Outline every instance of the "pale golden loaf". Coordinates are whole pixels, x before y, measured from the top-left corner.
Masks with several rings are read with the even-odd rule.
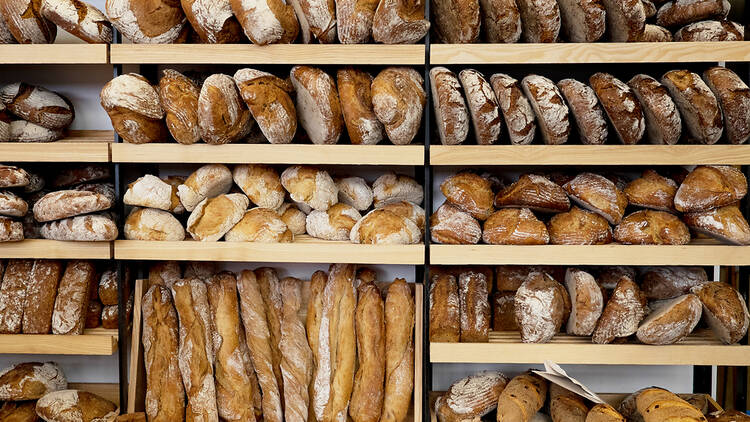
[[[96,394],[85,391],[69,389],[70,390],[62,390],[49,393],[39,399],[36,404],[36,414],[46,421],[55,422],[61,422],[73,419],[93,421],[113,421],[119,413],[119,408],[112,402]]]
[[[304,234],[306,229],[306,214],[299,209],[296,205],[289,203],[285,203],[275,211],[279,214],[281,219],[287,226],[293,235],[297,235]]]
[[[537,411],[539,411],[545,402],[548,388],[548,382],[540,377],[529,372],[517,376],[510,380],[498,398],[497,409],[498,407],[497,422],[528,422],[532,420]]]
[[[426,218],[424,209],[420,207],[420,206],[408,201],[401,201],[388,204],[379,208],[407,218],[413,221],[424,234]]]
[[[199,168],[188,177],[183,184],[179,185],[177,189],[177,194],[186,211],[193,211],[198,204],[205,199],[228,193],[232,186],[232,172],[225,165],[219,164],[208,164]]]
[[[378,119],[385,127],[386,134],[392,143],[398,145],[410,144],[418,133],[421,126],[422,116],[426,100],[426,95],[423,85],[423,78],[416,70],[406,67],[388,67],[380,72],[374,79],[371,86],[373,109]],[[382,0],[381,5],[389,0]]]
[[[255,242],[268,243],[293,242],[293,234],[278,214],[272,209],[255,207],[245,212],[243,216],[225,235],[225,240],[231,242]]]
[[[181,222],[170,213],[165,211],[151,208],[134,208],[126,219],[124,226],[124,235],[127,240],[173,241],[180,241],[185,239],[185,230]]]
[[[351,228],[350,239],[353,243],[372,244],[415,244],[420,242],[421,238],[421,231],[417,225],[410,219],[382,209],[375,209],[364,216]]]
[[[373,202],[373,193],[372,189],[362,177],[347,177],[334,180],[338,189],[338,196],[339,202],[352,206],[359,211],[363,211],[369,209]]]
[[[670,178],[662,176],[655,171],[650,169],[643,172],[640,178],[634,180],[627,185],[623,191],[627,198],[630,204],[635,206],[669,212],[675,212],[674,200],[678,185]]]
[[[115,78],[103,86],[100,94],[101,104],[109,116],[115,131],[122,137],[125,142],[139,144],[164,141],[168,135],[168,130],[163,120],[164,114],[157,90],[150,84],[148,80],[139,74],[129,73]]]
[[[108,19],[101,10],[88,3],[71,0],[45,0],[41,2],[40,11],[42,16],[66,31],[88,43],[112,43],[112,26]]]
[[[247,197],[243,194],[224,194],[212,198],[208,198],[199,203],[188,218],[186,230],[195,240],[204,241],[216,241],[220,239],[242,219],[249,204]]]
[[[339,203],[332,206],[327,211],[319,210],[314,210],[306,217],[306,230],[307,234],[315,238],[326,240],[342,241],[349,240],[351,231],[354,226],[362,217],[360,213],[353,207],[344,203]]]
[[[56,364],[52,362],[41,363],[39,362],[29,362],[20,364],[0,370],[0,398],[4,401],[12,401],[35,400],[40,398],[49,393],[67,388],[67,380],[61,368]]]
[[[331,176],[324,170],[309,166],[292,166],[284,170],[281,175],[281,183],[288,192],[293,201],[305,204],[313,209],[320,210],[326,210],[331,206],[338,202],[338,190]]]
[[[293,91],[291,83],[266,72],[247,68],[239,70],[233,75],[241,96],[266,139],[273,144],[287,144],[292,142],[297,130],[297,111],[290,95]]]
[[[646,210],[640,210],[626,216],[615,228],[613,233],[615,241],[625,244],[656,245],[684,245],[690,242],[691,237],[688,227],[675,215],[664,211]]]
[[[532,211],[527,208],[505,208],[494,213],[484,222],[482,238],[484,242],[489,244],[510,245],[541,245],[549,243],[550,238],[545,224],[536,218]]]
[[[448,244],[477,244],[482,236],[482,228],[479,222],[470,214],[461,210],[445,201],[430,217],[430,232],[432,241],[437,243]]]
[[[277,171],[271,166],[260,164],[242,164],[235,166],[232,172],[233,181],[248,197],[251,202],[257,206],[262,208],[277,209],[284,203],[285,191],[281,183],[280,177]]]
[[[123,198],[123,203],[128,205],[152,208],[174,212],[185,211],[177,194],[178,184],[173,182],[177,182],[180,180],[170,179],[163,180],[153,175],[148,174],[141,177],[129,184]]]
[[[547,225],[551,244],[568,244],[589,245],[606,244],[612,242],[612,229],[605,218],[592,212],[573,206],[570,211],[554,215],[549,221]]]
[[[424,194],[422,186],[413,178],[409,176],[392,172],[388,172],[377,178],[372,186],[374,203],[375,208],[381,208],[386,205],[402,201],[406,201],[418,204],[422,203]]]
[[[570,210],[570,202],[566,193],[563,188],[542,175],[532,174],[524,174],[514,183],[500,190],[494,198],[494,205],[499,208],[528,208],[534,211],[540,212],[551,213],[564,212]]]

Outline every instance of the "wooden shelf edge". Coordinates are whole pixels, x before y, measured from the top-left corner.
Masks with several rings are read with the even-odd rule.
[[[76,335],[60,335],[6,334],[0,335],[0,354],[32,354],[55,355],[90,355],[106,356],[114,354],[117,350],[117,330],[102,330],[110,333],[103,333]]]
[[[283,145],[261,144],[244,144],[210,145],[206,144],[184,145],[175,143],[165,144],[151,144],[139,145],[123,143],[111,144],[112,161],[116,163],[204,163],[208,162],[233,164],[252,163],[277,164],[314,164],[323,165],[327,164],[366,165],[399,165],[420,166],[424,164],[424,147],[420,145],[306,145],[293,144]]]
[[[112,242],[86,242],[60,241],[44,239],[27,239],[19,242],[14,242],[0,243],[0,258],[5,259],[22,259],[26,258],[49,259],[111,259],[113,254],[112,251]]]
[[[6,44],[0,45],[0,64],[109,64],[109,46],[106,44],[90,44],[82,43],[80,44]]]

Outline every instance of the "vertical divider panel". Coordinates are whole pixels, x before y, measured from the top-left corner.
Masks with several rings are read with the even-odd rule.
[[[424,119],[424,185],[425,233],[424,237],[425,255],[421,280],[423,284],[422,295],[423,293],[422,340],[422,419],[426,421],[430,414],[429,394],[432,390],[432,366],[429,356],[430,351],[429,332],[429,299],[430,277],[429,273],[430,265],[430,218],[432,214],[432,167],[430,161],[431,127],[432,100],[429,75],[430,65],[430,49],[431,45],[430,30],[425,37],[424,85],[426,96]],[[430,20],[430,0],[425,0],[425,13],[426,19]]]

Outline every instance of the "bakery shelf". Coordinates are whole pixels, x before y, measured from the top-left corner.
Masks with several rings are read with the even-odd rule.
[[[82,44],[6,44],[0,45],[0,64],[108,64],[108,45],[104,44]]]
[[[0,143],[0,156],[4,162],[75,162],[102,163],[110,161],[110,144],[113,140],[113,130],[76,130],[69,132],[68,136],[56,142],[32,143],[24,143],[6,142]]]
[[[424,147],[420,145],[357,145],[269,144],[237,144],[215,145],[204,144],[184,145],[175,143],[165,144],[140,144],[117,143],[111,145],[112,161],[116,163],[238,163],[293,164],[336,164],[359,165],[399,165],[420,166],[424,164]]]
[[[243,242],[153,241],[117,240],[114,244],[114,258],[122,260],[166,260],[199,261],[253,262],[288,263],[319,263],[342,262],[362,264],[387,264],[420,265],[424,264],[424,245],[366,245],[335,241],[326,241],[298,235],[293,243],[265,243]]]
[[[560,43],[538,44],[521,43],[513,44],[432,44],[430,48],[430,64],[435,65],[460,64],[528,64],[603,63],[620,63],[717,62],[721,61],[734,62],[750,61],[750,41],[733,41],[731,42],[681,42],[659,43]]]
[[[19,242],[14,242],[0,243],[0,259],[20,259],[25,258],[48,259],[112,259],[112,242],[88,242],[60,241],[44,239],[27,239]]]
[[[430,245],[430,263],[436,265],[556,265],[699,265],[712,266],[716,265],[735,266],[750,265],[750,246],[742,246],[722,245],[710,240],[696,240],[688,245],[623,245],[619,244],[597,245],[538,245],[528,246],[506,245]]]
[[[401,45],[367,44],[277,44],[262,46],[247,44],[172,44],[166,45],[112,44],[110,48],[110,62],[114,64],[230,64],[253,65],[257,64],[364,65],[381,64],[404,65],[425,65],[425,44]]]
[[[746,366],[750,365],[750,345],[724,345],[707,330],[698,330],[676,345],[663,345],[659,346],[629,343],[623,344],[594,344],[589,337],[578,337],[561,334],[556,335],[551,342],[543,344],[521,343],[519,332],[490,332],[490,343],[430,343],[430,362],[435,363],[540,363],[552,357],[557,364],[642,365],[709,365]]]
[[[117,350],[118,333],[116,329],[108,329],[98,328],[85,330],[83,335],[62,335],[6,334],[0,335],[0,354],[34,354],[57,355],[113,355]]]
[[[682,165],[717,164],[745,165],[750,164],[750,145],[645,145],[493,145],[489,146],[471,145],[430,145],[430,161],[432,165],[604,165]]]

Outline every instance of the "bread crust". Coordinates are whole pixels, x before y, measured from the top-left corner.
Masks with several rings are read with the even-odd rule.
[[[236,142],[248,135],[254,124],[250,112],[240,96],[233,78],[224,74],[215,74],[208,77],[203,83],[198,100],[198,122],[202,138],[206,143],[218,145]]]
[[[508,379],[500,372],[488,371],[472,375],[456,381],[452,384],[447,392],[439,398],[435,405],[435,410],[440,421],[451,422],[474,420],[487,414],[497,407],[497,401],[499,396],[508,383]]]
[[[724,67],[713,67],[703,72],[703,78],[718,100],[723,114],[726,136],[731,144],[744,144],[750,137],[750,87],[734,72]]]
[[[4,1],[0,5],[0,13],[8,29],[18,43],[25,44],[50,44],[54,42],[57,34],[57,26],[42,16],[41,9],[41,2],[34,0],[10,0]]]
[[[681,28],[676,32],[674,37],[676,41],[688,41],[692,42],[705,41],[742,41],[744,38],[744,28],[739,24],[735,22],[724,20],[706,20],[688,24]]]
[[[529,101],[539,123],[540,127],[540,131],[545,144],[552,145],[561,144],[566,143],[570,132],[569,110],[563,99],[556,85],[550,79],[537,75],[528,75],[523,79],[521,84],[524,92]]]
[[[519,41],[522,31],[522,24],[519,10],[515,0],[479,0],[482,20],[482,25],[484,28],[484,37],[488,43],[515,43]]]
[[[251,69],[240,69],[233,75],[241,96],[266,139],[273,144],[289,144],[294,139],[297,128],[297,114],[295,106],[290,94],[293,90],[291,83],[281,79],[269,73]]]
[[[388,44],[412,44],[417,42],[423,38],[427,33],[430,27],[430,23],[425,17],[425,5],[423,0],[410,1],[400,0],[383,0],[378,3],[373,20],[373,29],[372,27],[373,38],[375,42]]]
[[[536,129],[535,118],[534,112],[528,100],[519,85],[517,80],[505,74],[497,73],[490,77],[491,84],[498,100],[498,104],[505,120],[510,140],[512,144],[521,145],[529,144],[533,141]]]
[[[660,7],[657,13],[657,24],[666,27],[671,27],[680,26],[703,20],[716,19],[725,19],[729,11],[729,3],[722,0],[703,0],[699,1],[677,0],[673,0],[666,3]]]
[[[242,28],[233,13],[230,4],[230,0],[181,0],[182,8],[193,29],[203,42],[212,44],[223,43],[237,43],[242,40]]]
[[[564,38],[571,42],[594,42],[599,40],[603,36],[606,29],[604,6],[600,0],[568,0],[558,2],[561,18],[561,26]]]
[[[186,230],[195,240],[204,241],[216,241],[220,239],[238,223],[243,217],[248,206],[249,202],[247,198],[244,194],[225,194],[212,198],[208,198],[201,202],[190,215],[187,222]]]
[[[118,235],[118,230],[117,225],[110,216],[103,214],[88,214],[45,223],[41,226],[40,233],[42,238],[54,240],[69,241],[111,241],[117,239]]]
[[[458,291],[460,311],[460,342],[488,342],[489,336],[491,316],[491,310],[489,302],[489,281],[485,275],[479,272],[471,271],[464,271],[459,275],[458,282]]]
[[[357,350],[358,368],[355,376],[349,412],[354,422],[376,422],[380,419],[384,395],[385,365],[385,331],[384,304],[379,288],[372,283],[364,283],[358,287],[358,301],[355,313],[355,330],[357,337]]]
[[[740,340],[747,333],[750,317],[744,298],[729,284],[722,282],[710,282],[693,287],[691,290],[701,301],[705,318],[716,337],[726,344],[733,344]]]
[[[468,104],[477,144],[482,145],[487,145],[494,144],[500,136],[502,128],[502,121],[497,99],[493,91],[491,86],[480,72],[472,69],[465,69],[460,72],[459,76]]]
[[[534,211],[548,213],[564,212],[570,210],[570,202],[566,193],[562,187],[543,176],[534,174],[523,174],[518,180],[511,185],[500,190],[495,197],[494,201],[494,205],[499,208],[528,208]]]
[[[35,203],[34,208],[34,217],[39,222],[44,222],[62,219],[78,215],[91,213],[108,209],[113,205],[111,198],[95,192],[87,191],[63,190],[50,193],[44,196]]]
[[[440,41],[451,44],[472,43],[478,41],[481,21],[480,20],[479,0],[463,0],[459,2],[455,2],[443,0],[431,0],[431,5],[432,19],[435,23],[435,33]]]
[[[698,166],[690,173],[681,184],[675,195],[674,201],[676,209],[681,212],[692,212],[707,211],[711,209],[732,204],[743,198],[747,193],[747,181],[744,175],[737,169],[730,166]]]
[[[371,86],[373,79],[369,73],[361,69],[349,68],[337,70],[337,77],[338,93],[345,125],[352,144],[374,145],[380,142],[385,136],[384,127],[375,114],[373,107]]]
[[[584,271],[574,268],[570,268],[566,271],[565,280],[565,285],[569,294],[572,305],[571,315],[567,322],[566,330],[568,334],[583,336],[587,336],[592,334],[600,317],[604,307],[604,299],[601,289],[592,275]]]
[[[371,37],[374,15],[379,2],[378,0],[339,0],[335,2],[336,4],[336,12],[338,39],[343,44],[352,44],[365,43],[369,41]]]
[[[628,203],[626,195],[611,181],[605,177],[594,173],[581,173],[572,180],[564,185],[563,187],[574,202],[600,215],[612,224],[619,224],[622,219]]]
[[[103,86],[100,94],[101,104],[109,116],[115,131],[122,137],[125,142],[139,144],[163,141],[168,138],[168,130],[163,120],[164,114],[157,91],[143,76],[133,73],[129,73],[115,78]]]
[[[545,343],[551,340],[554,335],[559,332],[562,325],[565,308],[563,293],[566,290],[546,273],[532,272],[518,290],[515,296],[515,312],[516,320],[520,329],[522,343]],[[541,304],[542,309],[538,308]]]
[[[58,291],[58,285],[63,273],[63,265],[61,261],[51,260],[35,260],[31,269],[31,272],[27,282],[25,305],[23,311],[22,333],[27,334],[47,334],[51,332],[52,315],[54,310],[55,299]]]
[[[646,124],[641,105],[637,98],[628,85],[611,75],[603,73],[596,73],[590,77],[589,82],[611,122],[620,141],[625,145],[637,144],[642,138],[646,128]]]
[[[675,213],[674,198],[678,188],[677,184],[670,178],[659,175],[656,171],[650,169],[643,172],[640,178],[634,180],[627,185],[623,191],[631,205],[662,211]]]
[[[90,4],[82,2],[77,2],[73,0],[45,0],[41,2],[40,13],[47,19],[73,35],[89,43],[112,43],[112,26],[107,17],[98,9]]]
[[[460,336],[460,301],[457,280],[452,274],[433,274],[431,277],[429,297],[430,309],[430,323],[429,327],[430,333],[430,342],[445,342],[452,343],[459,342]]]
[[[281,182],[283,187],[288,191],[290,196],[293,201],[302,203],[316,210],[326,210],[330,207],[338,202],[338,190],[331,176],[324,170],[309,166],[292,166],[284,170],[281,175]]]
[[[628,83],[643,109],[649,142],[653,144],[676,144],[680,138],[682,127],[682,120],[675,104],[666,88],[655,79],[647,75],[641,74],[633,77]]]
[[[557,1],[541,0],[517,0],[517,4],[520,12],[523,31],[522,35],[525,42],[534,43],[553,43],[558,40],[561,23],[561,16],[559,7]]]
[[[669,42],[673,41],[673,36],[671,32],[667,29],[661,26],[656,25],[647,23],[644,28],[644,32],[641,36],[640,41],[645,42]],[[681,41],[675,38],[674,40]]]
[[[218,196],[229,192],[232,186],[232,173],[226,165],[218,164],[209,164],[201,167],[194,171],[177,189],[177,194],[185,209],[192,212],[200,202],[207,198]]]
[[[189,78],[174,69],[165,69],[159,82],[158,87],[159,98],[166,115],[166,125],[173,138],[180,144],[193,144],[199,142],[201,138],[200,129],[198,123],[198,101],[200,94],[200,88]]]
[[[696,142],[704,144],[715,144],[721,136],[724,128],[720,106],[716,97],[698,74],[685,70],[673,70],[664,74],[661,79],[662,84],[669,90],[681,114],[690,135]]]
[[[651,312],[641,323],[636,333],[638,339],[645,344],[655,344],[659,345],[676,343],[689,335],[698,323],[701,316],[701,302],[695,294],[687,294],[679,297],[663,301],[654,302],[650,303]]]
[[[306,220],[306,233],[313,237],[326,240],[339,241],[345,241],[349,239],[352,228],[361,217],[361,214],[353,207],[344,203],[339,203],[334,205],[325,211],[315,210],[308,214]]]
[[[461,172],[446,179],[440,186],[441,192],[445,195],[446,200],[463,211],[468,212],[481,221],[485,220],[494,212],[493,203],[493,193],[491,187],[491,183],[486,179],[472,172]]]
[[[579,132],[580,139],[583,144],[602,144],[606,142],[608,135],[607,122],[604,117],[604,114],[594,91],[588,86],[574,79],[563,79],[557,83],[558,88],[566,100]]]
[[[59,284],[53,312],[51,325],[53,334],[83,334],[84,324],[91,286],[95,284],[96,278],[96,269],[92,261],[69,261]]]
[[[17,187],[22,187],[27,186],[30,182],[30,175],[24,170],[22,168],[0,164],[0,188]]]
[[[293,234],[288,228],[286,224],[273,209],[261,208],[257,207],[246,211],[243,216],[225,235],[225,241],[232,242],[255,242],[268,243],[293,242]]]
[[[24,307],[28,290],[26,281],[32,270],[33,260],[10,260],[4,275],[2,284],[0,286],[0,333],[5,334],[17,334],[21,333],[22,327]]]
[[[343,129],[344,123],[338,95],[334,81],[328,74],[317,68],[309,66],[294,66],[290,72],[291,81],[297,94],[296,102],[300,123],[307,133],[312,143],[317,144],[333,144],[337,143]]]
[[[178,0],[158,0],[152,3],[141,2],[130,0],[107,0],[105,10],[113,26],[128,39],[135,43],[166,44],[184,41],[190,28],[180,3]]]
[[[273,209],[277,209],[283,204],[285,193],[279,174],[273,167],[261,164],[242,164],[235,166],[232,172],[233,180],[248,197],[251,202],[259,207]]]
[[[646,17],[645,10],[640,0],[602,0],[606,13],[607,32],[610,41],[615,42],[634,42],[642,39],[645,27]]]
[[[479,222],[470,214],[461,210],[448,202],[444,202],[433,214],[430,218],[430,232],[432,241],[437,243],[448,244],[474,244],[478,243],[482,235],[482,229]]]
[[[667,212],[652,210],[639,210],[627,216],[615,227],[614,234],[615,241],[625,244],[656,245],[683,245],[689,243],[691,238],[689,230],[685,224],[675,215]]]
[[[554,215],[548,223],[548,230],[550,237],[550,244],[591,245],[612,243],[612,230],[605,218],[595,213],[573,206],[570,211]]]
[[[482,238],[484,242],[489,244],[512,245],[540,245],[549,243],[549,235],[545,224],[536,218],[532,212],[527,208],[506,208],[498,211],[491,215],[484,223]]]
[[[453,72],[444,67],[435,67],[430,70],[430,83],[433,100],[433,105],[436,117],[436,123],[441,143],[445,145],[454,145],[463,143],[468,135],[469,127],[469,116],[467,107],[461,92],[461,86],[457,77]]]
[[[407,201],[416,204],[422,204],[424,194],[422,186],[413,178],[409,176],[392,172],[388,172],[377,178],[372,186],[373,188],[374,204],[375,208],[382,208],[386,205],[403,201]]]
[[[414,343],[415,307],[410,288],[404,279],[397,279],[389,286],[385,301],[385,339],[386,344],[385,359],[385,385],[383,409],[380,422],[396,422],[404,420],[411,403],[414,384]]]
[[[686,224],[694,230],[698,232],[703,233],[727,243],[738,245],[746,245],[750,244],[750,226],[736,204],[705,211],[685,214],[683,218]]]
[[[262,2],[250,2],[246,0],[229,0],[232,10],[244,30],[245,35],[255,44],[262,45],[277,43],[291,43],[296,39],[300,29],[299,23],[293,6],[281,0],[266,0]]]
[[[548,385],[547,381],[534,374],[528,372],[515,377],[507,384],[505,388],[499,396],[497,405],[498,409],[497,422],[504,422],[517,421],[520,422],[530,422],[539,409],[543,406],[547,393]]]
[[[372,189],[362,177],[347,177],[340,179],[336,179],[335,182],[338,189],[338,195],[339,203],[350,205],[359,211],[363,211],[369,209],[373,202],[373,193]]]
[[[41,87],[30,85],[23,82],[17,82],[5,86],[0,89],[0,98],[7,109],[14,115],[33,124],[55,131],[63,130],[71,124],[74,118],[74,110],[72,104],[64,97],[54,92]]]
[[[636,332],[641,321],[645,316],[648,310],[645,296],[635,282],[623,276],[618,282],[607,303],[592,335],[592,342],[599,344],[609,344],[617,338],[630,336]]]
[[[36,362],[27,362],[0,370],[0,399],[7,401],[15,401],[36,400],[51,392],[61,390],[67,388],[67,381],[62,371],[55,363],[51,362],[42,363]]]
[[[125,238],[131,240],[168,241],[180,241],[185,239],[185,231],[181,222],[168,212],[151,208],[136,208],[127,217],[123,228]]]
[[[392,143],[398,145],[410,144],[420,129],[423,111],[426,101],[426,94],[424,90],[422,77],[415,69],[404,67],[388,67],[380,72],[375,78],[371,86],[373,109],[378,119],[384,124],[387,136]]]

